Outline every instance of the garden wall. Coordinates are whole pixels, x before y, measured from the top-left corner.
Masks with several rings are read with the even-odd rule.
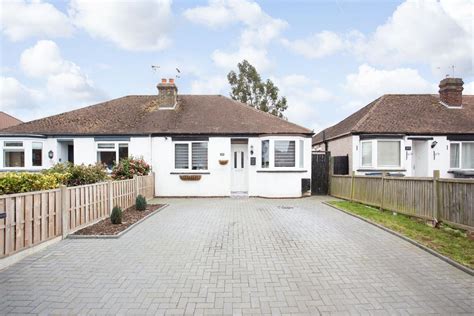
[[[118,206],[124,209],[134,205],[136,196],[140,194],[149,199],[154,198],[154,173],[147,176],[136,177],[129,180],[111,181],[73,187],[63,186],[57,189],[51,190],[5,195],[0,195],[0,258],[6,257],[60,236],[65,237],[70,233],[108,217],[113,207]]]

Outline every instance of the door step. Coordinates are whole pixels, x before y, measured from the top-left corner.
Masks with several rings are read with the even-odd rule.
[[[238,191],[233,191],[235,192],[231,192],[231,198],[248,198],[249,196],[248,197],[248,192]]]

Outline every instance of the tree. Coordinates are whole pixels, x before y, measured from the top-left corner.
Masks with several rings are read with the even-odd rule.
[[[235,100],[245,103],[264,112],[268,112],[280,118],[284,118],[283,113],[287,108],[287,100],[284,96],[280,98],[278,95],[279,91],[278,87],[269,79],[262,81],[261,77],[254,66],[253,66],[246,60],[244,60],[240,63],[238,63],[238,74],[232,70],[227,76],[231,89],[230,97]]]

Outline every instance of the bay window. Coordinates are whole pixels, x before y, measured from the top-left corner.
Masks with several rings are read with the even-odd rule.
[[[115,164],[120,160],[128,157],[128,143],[120,143],[108,142],[106,143],[97,143],[97,162],[106,165],[107,169],[112,169]]]
[[[274,141],[274,163],[275,167],[295,167],[295,141],[279,140]]]
[[[392,141],[394,140],[387,141],[383,141],[379,140],[377,144],[377,163],[378,167],[400,167],[400,141]]]
[[[188,170],[208,170],[208,142],[180,142],[175,144],[175,169]]]
[[[260,165],[262,169],[266,169],[273,168],[277,169],[282,168],[304,168],[304,140],[282,139],[266,139],[261,141],[261,163]]]
[[[450,168],[457,169],[474,169],[474,142],[457,142],[453,143],[450,143]]]
[[[19,141],[5,141],[4,144],[3,154],[4,156],[4,167],[25,167],[25,155],[24,151],[23,142]]]
[[[360,142],[360,163],[361,167],[372,168],[401,168],[401,140],[364,140]]]

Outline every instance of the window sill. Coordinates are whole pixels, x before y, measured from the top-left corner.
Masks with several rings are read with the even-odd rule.
[[[356,171],[361,172],[366,172],[389,171],[393,171],[406,172],[407,170],[403,168],[361,168],[356,170]]]
[[[208,171],[203,171],[191,170],[189,171],[174,171],[169,173],[172,175],[186,175],[190,174],[203,175],[207,175],[211,173]]]
[[[307,170],[303,169],[260,169],[255,172],[260,173],[303,173],[307,172]]]

